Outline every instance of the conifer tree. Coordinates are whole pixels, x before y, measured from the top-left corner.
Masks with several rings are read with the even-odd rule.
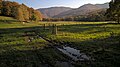
[[[109,4],[109,9],[107,11],[106,15],[108,18],[118,22],[119,24],[120,22],[120,0],[112,0]]]

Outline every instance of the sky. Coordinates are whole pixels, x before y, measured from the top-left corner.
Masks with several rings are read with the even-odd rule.
[[[77,8],[85,4],[91,3],[92,4],[101,4],[112,1],[110,0],[12,0],[10,1],[15,1],[21,3],[23,3],[30,7],[32,7],[36,9],[41,8],[55,7],[65,6],[66,7]]]

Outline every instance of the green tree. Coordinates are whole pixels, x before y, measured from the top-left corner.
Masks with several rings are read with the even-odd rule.
[[[120,20],[120,0],[112,0],[109,4],[109,8],[106,13],[107,18],[111,19],[112,20],[117,21],[119,24]]]
[[[36,21],[36,16],[34,15],[32,15],[31,18],[32,21]]]
[[[2,4],[3,7],[1,9],[1,13],[6,16],[9,16],[10,12],[10,5],[9,1],[3,1]]]

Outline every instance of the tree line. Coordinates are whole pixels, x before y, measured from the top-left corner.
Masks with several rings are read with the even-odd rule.
[[[114,21],[118,21],[116,22],[120,23],[120,0],[111,0],[111,2],[109,4],[109,10],[108,8],[106,14],[107,18],[108,18]]]
[[[14,18],[19,20],[20,21],[38,21],[42,20],[42,13],[41,15],[40,11],[38,11],[32,8],[27,7],[25,4],[20,4],[16,2],[6,1],[4,1],[0,0],[0,15],[5,16],[7,16],[14,17]]]

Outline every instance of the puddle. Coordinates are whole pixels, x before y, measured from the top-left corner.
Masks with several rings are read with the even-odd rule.
[[[61,48],[57,47],[58,50],[70,57],[75,61],[79,61],[90,60],[90,56],[89,58],[85,53],[80,53],[80,50],[75,49],[71,47],[65,46],[64,46]]]

